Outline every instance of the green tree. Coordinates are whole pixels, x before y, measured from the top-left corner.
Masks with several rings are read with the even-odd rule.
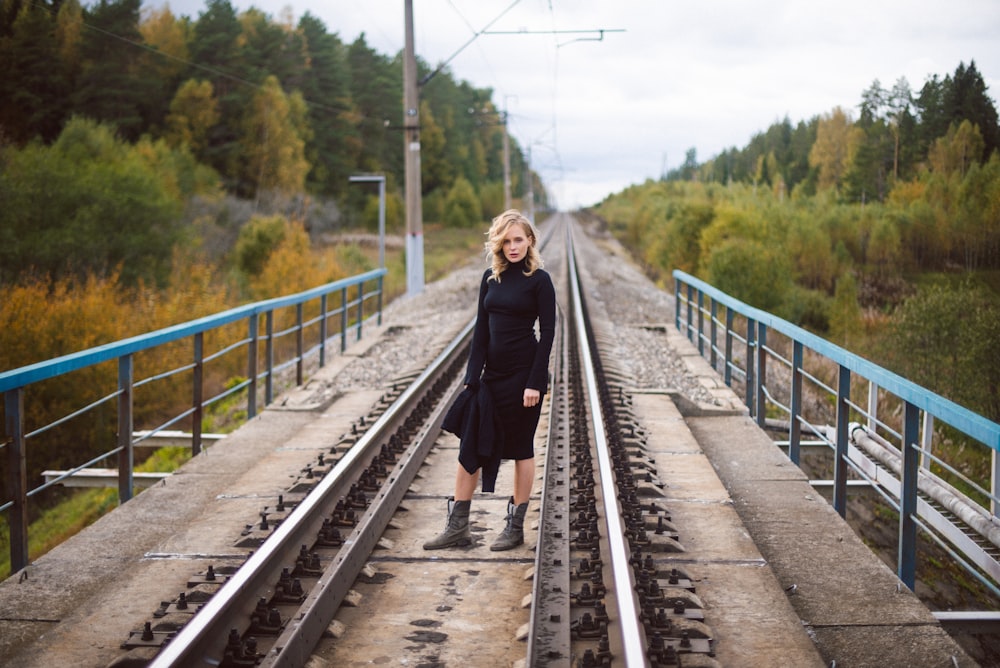
[[[463,177],[458,177],[450,190],[445,201],[444,220],[445,224],[452,227],[474,227],[482,222],[483,216],[479,201],[471,184]]]
[[[666,216],[662,234],[653,234],[644,259],[651,264],[669,272],[677,268],[690,273],[696,272],[700,259],[700,245],[702,232],[713,220],[715,213],[713,206],[709,202],[697,201],[689,201],[663,212],[662,204],[659,208],[660,215]]]
[[[985,166],[975,163],[968,169],[959,187],[957,200],[958,204],[955,208],[958,243],[963,250],[963,264],[968,271],[986,268],[1000,268],[1000,152],[995,152]]]
[[[144,42],[149,49],[141,53],[139,67],[147,83],[146,98],[143,102],[146,129],[155,129],[159,135],[163,132],[161,127],[168,112],[169,105],[186,68],[185,64],[189,59],[188,48],[190,24],[175,17],[168,7],[147,9],[139,27]]]
[[[336,35],[329,34],[321,21],[308,12],[300,18],[299,29],[304,36],[308,57],[302,79],[301,93],[308,102],[309,124],[313,131],[313,140],[306,145],[306,158],[312,166],[307,180],[310,187],[321,194],[334,195],[345,192],[353,168],[357,163],[362,148],[356,129],[350,101],[349,74],[346,63],[345,47]]]
[[[891,324],[883,345],[882,354],[891,368],[916,383],[928,388],[994,420],[1000,417],[996,390],[1000,385],[1000,355],[1000,306],[996,297],[977,285],[965,282],[957,286],[934,285],[921,290],[902,304],[893,314]]]
[[[791,286],[790,271],[785,254],[759,241],[739,238],[731,238],[726,240],[712,253],[707,266],[708,281],[717,288],[752,306],[771,311],[778,310]]]
[[[966,119],[959,124],[951,126],[946,134],[935,141],[930,150],[928,155],[931,171],[947,176],[953,174],[964,175],[971,165],[979,161],[979,157],[982,153],[984,142],[979,128]]]
[[[453,183],[453,166],[445,158],[445,134],[441,128],[436,122],[428,101],[421,102],[420,120],[421,128],[420,132],[421,148],[421,183],[422,189],[425,194],[439,188],[446,189]]]
[[[9,38],[0,39],[0,60],[6,63],[5,73],[0,79],[0,128],[15,142],[22,143],[36,136],[50,142],[58,135],[68,111],[67,97],[70,91],[70,82],[60,54],[60,46],[56,35],[57,25],[50,10],[39,3],[29,2],[22,5],[13,22]]]
[[[262,82],[269,76],[275,76],[284,90],[294,90],[300,86],[305,65],[304,59],[306,46],[302,34],[294,29],[291,25],[279,23],[257,8],[251,7],[237,17],[241,26],[240,52],[241,75],[248,80],[256,83]]]
[[[192,66],[185,78],[191,79],[208,78],[218,102],[220,119],[210,130],[202,157],[220,173],[234,181],[233,175],[238,172],[240,141],[240,126],[245,110],[249,104],[250,87],[238,80],[239,73],[241,28],[235,10],[229,0],[207,0],[205,9],[194,24],[189,49],[191,60],[199,66]]]
[[[837,279],[833,302],[830,305],[829,321],[830,337],[833,342],[845,348],[850,348],[851,344],[860,339],[859,332],[862,322],[862,313],[858,298],[858,286],[853,272],[846,272]]]
[[[1000,147],[1000,126],[997,109],[988,94],[986,85],[974,62],[970,61],[968,68],[961,62],[955,72],[945,101],[946,107],[951,110],[951,123],[967,120],[979,129],[983,140],[981,154],[976,157],[977,161],[984,162]]]
[[[259,275],[263,270],[270,256],[284,240],[288,232],[287,220],[280,216],[265,217],[261,216],[254,216],[248,223],[241,228],[239,234],[234,251],[236,265],[241,274],[247,279]]]
[[[401,113],[402,105],[402,75],[387,58],[378,54],[368,46],[362,33],[349,47],[347,57],[350,74],[350,89],[356,112],[357,124],[362,149],[357,167],[362,171],[373,172],[387,170],[399,175],[403,174],[403,140],[398,130],[389,128],[402,125]]]
[[[885,280],[899,277],[902,264],[902,245],[900,231],[894,220],[884,216],[879,216],[873,222],[867,246],[866,253],[867,264],[877,279]]]
[[[794,275],[796,282],[810,289],[821,290],[828,293],[832,290],[838,269],[832,251],[832,244],[828,231],[805,216],[797,216],[791,221],[786,239],[786,248],[792,260]]]
[[[8,282],[24,274],[39,273],[55,277],[95,274],[107,275],[120,267],[120,281],[129,285],[141,279],[165,282],[170,262],[170,251],[181,238],[177,223],[182,206],[143,154],[116,138],[110,127],[83,119],[71,120],[51,148],[32,143],[22,150],[6,148],[0,174],[0,231],[0,281]]]
[[[151,82],[138,67],[137,45],[142,43],[139,23],[141,0],[99,0],[84,11],[84,21],[94,29],[83,32],[80,47],[81,72],[73,98],[73,110],[77,114],[113,125],[124,139],[136,140],[142,132],[147,121],[143,118],[144,102],[149,96]]]

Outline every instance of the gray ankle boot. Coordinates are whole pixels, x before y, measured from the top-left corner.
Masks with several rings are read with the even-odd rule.
[[[422,545],[424,550],[440,549],[455,546],[465,546],[471,542],[469,527],[469,516],[471,500],[455,501],[453,497],[448,498],[448,520],[445,530],[438,536]]]
[[[504,530],[494,543],[490,546],[490,551],[502,551],[511,549],[524,543],[523,525],[528,505],[527,501],[515,506],[513,496],[508,502],[507,524]]]

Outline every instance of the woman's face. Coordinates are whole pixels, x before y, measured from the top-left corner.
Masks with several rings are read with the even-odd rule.
[[[530,240],[524,228],[521,224],[515,223],[510,226],[503,239],[503,244],[502,248],[504,256],[509,262],[514,263],[524,259],[530,246]]]

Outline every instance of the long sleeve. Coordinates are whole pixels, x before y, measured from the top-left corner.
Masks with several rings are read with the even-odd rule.
[[[491,272],[487,270],[483,275],[479,292],[477,317],[472,339],[469,359],[465,381],[466,385],[478,386],[481,375],[486,362],[490,338],[489,325],[489,316],[485,306],[485,298],[487,293],[488,281]]]
[[[526,388],[538,389],[542,393],[547,392],[548,372],[548,363],[554,340],[556,315],[556,304],[554,288],[550,276],[545,272],[541,272],[536,294],[538,308],[539,340]]]

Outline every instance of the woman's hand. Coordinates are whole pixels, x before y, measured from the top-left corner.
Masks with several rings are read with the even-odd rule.
[[[526,408],[531,408],[538,404],[540,397],[540,393],[537,389],[525,388],[523,396],[523,406]]]

